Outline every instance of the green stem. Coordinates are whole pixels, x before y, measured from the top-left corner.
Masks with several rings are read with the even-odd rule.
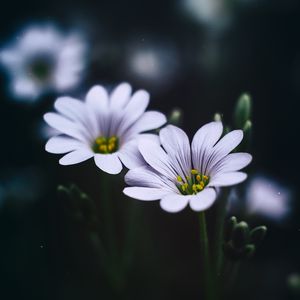
[[[117,246],[115,238],[116,238],[115,233],[116,235],[113,211],[111,192],[111,188],[110,179],[107,174],[103,174],[101,178],[101,192],[102,214],[104,226],[105,230],[106,230],[105,235],[107,246],[107,271],[110,277],[113,282],[112,283],[114,286],[116,280],[117,272]]]
[[[223,259],[223,255],[222,246],[224,239],[224,226],[226,214],[226,210],[228,197],[229,193],[229,189],[224,189],[220,198],[218,202],[216,216],[214,240],[213,249],[213,260],[215,263],[215,274],[217,278],[219,278],[221,274],[221,270]]]
[[[204,212],[200,212],[199,217],[200,233],[200,237],[201,257],[203,270],[202,274],[203,276],[205,295],[205,299],[207,300],[211,300],[215,299],[215,295],[214,293],[212,280],[210,262],[209,247],[209,243],[207,230],[205,213]]]
[[[129,204],[126,222],[126,230],[124,247],[123,254],[123,264],[125,273],[129,269],[133,259],[134,253],[134,248],[136,241],[137,236],[137,232],[139,228],[137,220],[138,218],[138,208],[136,204],[132,201]]]

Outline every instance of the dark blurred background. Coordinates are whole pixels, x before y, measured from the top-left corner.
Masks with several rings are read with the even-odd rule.
[[[290,274],[300,272],[300,244],[298,192],[298,112],[300,97],[300,8],[298,0],[243,0],[226,2],[226,9],[207,15],[195,12],[195,7],[188,7],[179,1],[60,1],[38,2],[30,1],[6,2],[0,18],[0,41],[1,45],[17,34],[20,29],[32,22],[53,22],[63,29],[75,28],[86,34],[90,47],[89,64],[85,81],[69,95],[81,98],[93,84],[114,85],[123,81],[129,81],[135,89],[144,88],[152,94],[150,107],[169,114],[175,106],[183,110],[182,126],[191,137],[199,127],[211,120],[215,112],[222,113],[227,124],[231,124],[235,102],[241,93],[249,92],[253,99],[253,137],[251,151],[254,161],[249,172],[251,176],[259,172],[266,174],[286,187],[291,193],[292,209],[284,221],[275,222],[266,218],[249,216],[246,220],[252,225],[267,224],[269,231],[266,240],[254,258],[242,264],[237,281],[232,290],[232,299],[295,299],[288,287],[287,279]],[[0,167],[0,210],[0,299],[114,299],[106,290],[106,283],[99,271],[86,237],[86,228],[70,218],[64,203],[57,195],[56,188],[58,184],[74,183],[93,198],[97,206],[101,199],[99,188],[101,173],[91,161],[68,167],[59,166],[57,157],[44,151],[45,140],[42,136],[42,115],[53,108],[55,94],[46,95],[33,105],[15,101],[5,92],[9,80],[4,72],[0,73],[0,124],[2,131]],[[148,299],[198,299],[201,294],[197,214],[187,210],[176,215],[164,213],[157,203],[143,203],[124,197],[121,192],[124,185],[121,175],[112,179],[116,187],[113,200],[120,238],[123,234],[122,221],[129,205],[133,205],[138,212],[135,225],[139,242],[126,281],[126,293],[119,298]],[[201,1],[200,10],[206,1]]]

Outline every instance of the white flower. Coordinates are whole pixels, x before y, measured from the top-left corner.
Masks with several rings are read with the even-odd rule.
[[[139,149],[148,166],[144,166],[131,170],[125,175],[125,182],[131,186],[124,189],[124,193],[129,196],[141,200],[161,200],[160,204],[163,209],[169,212],[177,212],[185,208],[188,203],[193,211],[202,211],[210,207],[214,202],[216,198],[216,188],[218,187],[234,185],[245,180],[247,176],[245,173],[238,171],[248,165],[252,158],[250,154],[246,153],[230,153],[241,141],[244,133],[240,130],[235,130],[227,134],[220,139],[223,132],[223,127],[221,122],[212,122],[205,125],[198,130],[193,139],[191,146],[188,138],[184,131],[172,125],[169,125],[161,130],[159,135],[161,146],[153,141],[142,140],[139,144]]]
[[[281,220],[290,212],[291,196],[292,196],[290,191],[288,188],[272,179],[272,178],[261,175],[258,175],[251,179],[247,187],[246,194],[246,208],[249,213],[263,216],[273,220]]]
[[[212,29],[222,29],[226,27],[230,23],[232,15],[233,10],[236,6],[225,0],[183,0],[181,3],[184,10],[193,18],[203,24]]]
[[[111,174],[118,174],[122,169],[122,163],[128,168],[137,167],[144,163],[137,146],[138,139],[142,137],[156,140],[157,136],[153,134],[139,134],[142,132],[158,128],[166,122],[166,118],[162,113],[154,111],[149,111],[145,112],[149,102],[149,94],[144,90],[138,90],[131,97],[131,86],[126,83],[122,83],[115,88],[109,96],[107,92],[102,86],[95,86],[90,89],[86,96],[85,102],[80,101],[69,97],[62,97],[57,99],[55,103],[55,107],[58,113],[48,113],[44,115],[44,119],[50,126],[59,131],[62,135],[52,137],[46,144],[46,151],[53,153],[68,153],[59,162],[63,165],[69,165],[78,163],[93,157],[97,166],[104,171]]]
[[[11,91],[14,96],[18,98],[25,98],[35,100],[42,94],[52,90],[60,92],[73,87],[81,80],[83,71],[86,63],[86,52],[87,46],[80,35],[75,32],[65,35],[52,26],[48,25],[46,26],[32,26],[23,31],[21,35],[17,37],[16,41],[8,46],[0,49],[0,62],[7,70],[11,78]]]
[[[127,51],[127,56],[125,68],[131,78],[136,81],[150,86],[153,90],[159,90],[168,86],[172,82],[173,84],[178,72],[180,60],[174,46],[170,44],[159,41],[149,41],[141,43],[132,43],[128,45]]]

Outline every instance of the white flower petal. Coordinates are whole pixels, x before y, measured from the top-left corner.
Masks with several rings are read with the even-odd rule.
[[[212,188],[205,188],[205,189],[197,194],[192,196],[189,203],[192,210],[197,211],[203,211],[209,208],[215,202],[216,198],[216,191]]]
[[[55,102],[54,107],[55,105],[56,110],[60,113],[73,121],[78,121],[78,122],[83,124],[88,130],[90,138],[93,139],[98,133],[98,127],[96,123],[96,119],[93,118],[93,114],[92,114],[88,111],[86,106],[83,102],[73,98],[69,97],[59,97]]]
[[[131,92],[132,91],[131,86],[127,83],[121,83],[114,89],[110,97],[110,106],[111,110],[122,110],[128,102],[130,100]]]
[[[217,187],[228,186],[234,185],[242,182],[247,178],[247,174],[242,172],[229,172],[227,173],[222,173],[218,174],[214,177],[211,178],[211,180],[208,185],[209,186]]]
[[[208,163],[204,166],[204,173],[208,172],[208,170],[211,170],[215,164],[216,164],[223,158],[227,155],[239,145],[243,138],[243,131],[241,130],[234,130],[225,135],[214,147],[210,156],[209,157],[209,162],[207,159]]]
[[[174,180],[177,176],[177,175],[172,166],[170,159],[164,150],[156,143],[147,139],[143,139],[139,141],[138,148],[146,162],[153,168],[160,173],[170,179]]]
[[[171,125],[169,125],[162,129],[161,128],[159,135],[161,143],[163,147],[168,154],[176,170],[177,174],[184,178],[189,175],[192,168],[191,161],[191,152],[189,140],[185,132],[178,127]]]
[[[125,176],[125,181],[128,185],[133,186],[146,187],[161,188],[165,186],[166,189],[168,187],[164,185],[164,182],[160,174],[158,174],[155,170],[148,166],[143,166],[129,170]]]
[[[85,135],[76,123],[73,122],[55,113],[46,113],[44,116],[44,120],[52,127],[60,132],[85,142],[87,141],[87,139]]]
[[[109,100],[107,91],[102,86],[98,85],[94,86],[88,91],[88,92],[86,96],[86,102],[91,108],[97,112],[103,113],[103,112],[107,111],[108,107],[108,102]]]
[[[157,134],[145,133],[141,133],[143,134],[139,134],[136,138],[138,141],[138,143],[142,142],[144,140],[148,140],[158,145],[159,146],[160,146],[160,142],[159,137]]]
[[[137,121],[129,130],[129,134],[134,134],[143,132],[158,128],[165,124],[167,120],[165,115],[159,112],[155,111],[146,111]]]
[[[81,74],[71,69],[67,69],[63,67],[65,66],[60,66],[56,71],[54,75],[54,87],[55,87],[57,91],[61,92],[69,89],[73,87],[79,82],[81,78]]]
[[[42,87],[39,87],[34,81],[29,78],[31,77],[23,77],[19,76],[21,77],[16,77],[12,83],[11,88],[13,93],[18,97],[27,97],[33,99],[31,100],[35,100],[43,91]]]
[[[123,117],[121,122],[118,126],[118,135],[122,135],[130,126],[140,118],[145,111],[149,103],[149,97],[150,99],[149,93],[143,90],[138,90],[140,91],[135,92],[127,105],[124,109],[123,113]]]
[[[79,163],[84,161],[92,157],[93,157],[94,153],[90,150],[86,148],[82,148],[69,153],[62,157],[59,161],[60,164],[63,165],[71,165]]]
[[[123,190],[123,192],[124,194],[132,198],[134,198],[140,200],[149,201],[158,200],[165,196],[169,192],[159,188],[138,187],[128,187]]]
[[[138,149],[138,144],[137,140],[133,140],[129,142],[122,146],[118,153],[118,155],[123,164],[129,169],[135,168],[141,166],[145,164],[145,161],[142,156]]]
[[[214,146],[221,136],[223,131],[223,126],[221,122],[210,122],[199,129],[196,133],[193,139],[192,144],[192,156],[193,164],[194,168],[198,170],[202,173],[205,173],[206,160],[209,156],[211,152],[212,147]]]
[[[11,68],[15,68],[15,66],[21,63],[23,58],[22,55],[17,49],[12,48],[10,49],[5,49],[0,52],[0,62],[5,65]]]
[[[120,173],[122,169],[122,165],[118,157],[118,155],[117,153],[114,153],[110,154],[95,154],[95,157],[94,157],[96,165],[102,170],[110,174],[116,174]]]
[[[245,167],[252,161],[252,157],[250,154],[246,153],[232,153],[228,155],[225,158],[220,160],[216,165],[212,166],[212,170],[208,170],[209,175],[213,177],[214,176],[219,173],[223,173],[237,171]]]
[[[60,154],[69,152],[77,149],[86,147],[87,146],[83,143],[77,140],[66,137],[59,136],[55,136],[51,138],[50,138],[46,144],[44,149],[48,152],[56,154]]]
[[[171,213],[175,213],[180,211],[184,209],[187,205],[191,196],[187,195],[181,195],[173,193],[174,194],[170,194],[162,198],[161,202],[160,200],[160,205],[162,209],[166,211]]]
[[[97,125],[98,135],[107,135],[108,133],[108,129],[110,125],[110,121],[108,116],[109,112],[109,97],[107,92],[102,86],[98,85],[95,85],[97,86],[92,87],[87,94],[86,98],[87,108],[90,113],[90,115],[93,120]]]

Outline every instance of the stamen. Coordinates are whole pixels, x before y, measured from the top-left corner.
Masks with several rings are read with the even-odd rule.
[[[209,176],[202,174],[197,170],[196,169],[192,169],[190,173],[191,175],[186,176],[185,180],[180,176],[178,175],[176,179],[177,179],[177,181],[176,185],[181,194],[185,195],[189,195],[196,194],[201,191],[206,187],[209,182]]]
[[[115,136],[108,137],[102,136],[101,136],[97,138],[96,139],[93,146],[94,147],[92,147],[95,153],[108,154],[113,153],[117,151],[119,147],[119,139]]]

